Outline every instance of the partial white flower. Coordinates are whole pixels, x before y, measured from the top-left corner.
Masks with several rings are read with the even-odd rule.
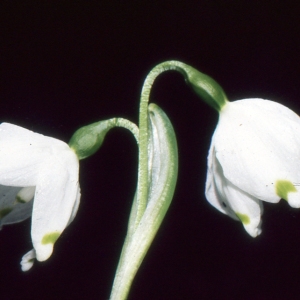
[[[0,226],[22,221],[31,216],[32,217],[31,236],[34,249],[27,253],[22,260],[22,270],[26,271],[32,266],[35,256],[40,262],[48,259],[52,253],[54,244],[65,228],[75,218],[80,199],[80,191],[78,179],[79,167],[79,161],[73,150],[65,142],[38,134],[18,126],[2,122],[0,126]]]
[[[209,202],[220,211],[236,219],[240,219],[248,233],[254,237],[261,233],[261,229],[262,201],[277,203],[281,198],[288,201],[291,207],[300,208],[300,117],[285,106],[272,101],[260,99],[245,99],[225,104],[220,112],[218,124],[212,139],[208,157],[208,168],[206,186],[206,196]]]

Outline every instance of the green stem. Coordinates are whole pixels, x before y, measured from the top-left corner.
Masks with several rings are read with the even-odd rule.
[[[208,76],[198,71],[192,67],[184,63],[177,61],[166,61],[155,66],[150,72],[145,79],[141,94],[139,117],[139,160],[138,175],[137,198],[137,212],[135,224],[138,224],[145,210],[147,203],[147,197],[148,191],[147,187],[148,181],[148,168],[147,164],[148,158],[148,117],[147,112],[151,88],[156,78],[162,73],[166,71],[173,70],[180,72],[184,77],[186,81],[201,98],[208,104],[219,112],[228,101],[226,96],[222,88],[218,83]]]
[[[137,204],[136,213],[135,228],[140,221],[144,213],[147,204],[148,188],[148,121],[148,105],[150,96],[150,92],[153,84],[156,78],[163,72],[168,70],[161,64],[151,70],[145,79],[141,94],[139,116],[139,159],[138,174],[137,197]]]
[[[137,143],[138,145],[139,143],[139,129],[136,124],[126,119],[122,118],[113,118],[107,121],[109,121],[111,120],[114,125],[113,127],[122,127],[128,129],[134,136]]]

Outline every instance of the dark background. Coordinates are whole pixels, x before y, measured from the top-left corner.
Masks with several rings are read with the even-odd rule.
[[[299,80],[300,10],[296,1],[184,1],[124,1],[2,1],[0,6],[0,120],[13,123],[44,134],[68,141],[74,131],[82,125],[116,116],[125,117],[137,123],[140,90],[145,77],[152,67],[165,60],[176,59],[194,66],[220,83],[231,100],[253,97],[260,97],[280,102],[300,113]],[[180,158],[178,183],[173,202],[161,228],[135,279],[129,298],[133,300],[192,299],[297,299],[300,291],[300,212],[284,203],[266,204],[261,235],[254,239],[247,235],[241,224],[223,215],[209,205],[204,196],[206,169],[206,158],[211,136],[217,121],[217,113],[201,102],[186,85],[181,75],[170,72],[159,77],[154,86],[151,98],[168,113],[177,134]],[[0,239],[0,299],[108,299],[114,274],[125,233],[130,206],[136,185],[137,147],[133,138],[125,129],[114,129],[108,135],[100,151],[95,155],[81,162],[80,179],[82,191],[81,205],[77,217],[61,236],[50,259],[43,263],[36,263],[30,272],[22,273],[18,264],[22,255],[31,249],[30,232],[30,220],[16,225],[3,228]]]

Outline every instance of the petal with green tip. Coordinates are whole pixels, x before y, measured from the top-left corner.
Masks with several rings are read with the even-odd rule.
[[[213,141],[216,151],[216,156],[224,171],[224,176],[236,186],[254,197],[264,201],[276,203],[282,198],[278,194],[276,188],[276,182],[284,178],[291,182],[300,182],[300,118],[294,112],[282,105],[271,101],[259,99],[246,99],[229,103],[226,106],[221,112],[219,122],[213,137]],[[298,201],[300,205],[300,197],[297,192]]]
[[[31,236],[35,255],[38,260],[43,261],[49,258],[53,250],[53,245],[58,236],[73,219],[75,216],[78,208],[80,196],[80,192],[78,180],[79,166],[78,158],[72,149],[65,143],[56,139],[38,134],[18,126],[6,123],[0,124],[0,210],[8,205],[13,210],[0,220],[0,225],[18,222],[30,216],[32,211],[32,219]],[[7,190],[3,190],[5,186]]]
[[[228,179],[224,177],[223,170],[215,155],[213,145],[211,150],[210,148],[209,159],[210,164],[206,184],[206,196],[209,202],[220,211],[230,216],[234,219],[239,219],[242,223],[246,231],[253,237],[255,237],[261,233],[261,216],[263,211],[263,207],[260,201],[232,184]]]

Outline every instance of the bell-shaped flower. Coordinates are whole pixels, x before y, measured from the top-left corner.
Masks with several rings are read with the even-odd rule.
[[[36,133],[18,126],[2,122],[0,126],[0,226],[19,222],[31,217],[31,233],[33,248],[23,258],[21,263],[23,272],[30,269],[35,258],[40,261],[46,261],[52,253],[54,244],[63,231],[76,215],[80,199],[80,191],[78,179],[79,171],[79,161],[74,151],[65,143],[59,140]]]
[[[219,112],[219,121],[213,136],[208,157],[208,168],[206,186],[206,196],[209,202],[220,211],[242,222],[247,232],[254,237],[260,234],[261,217],[263,209],[261,201],[275,203],[284,198],[292,207],[300,208],[300,117],[285,106],[272,101],[260,99],[246,99],[233,102],[227,102]]]

